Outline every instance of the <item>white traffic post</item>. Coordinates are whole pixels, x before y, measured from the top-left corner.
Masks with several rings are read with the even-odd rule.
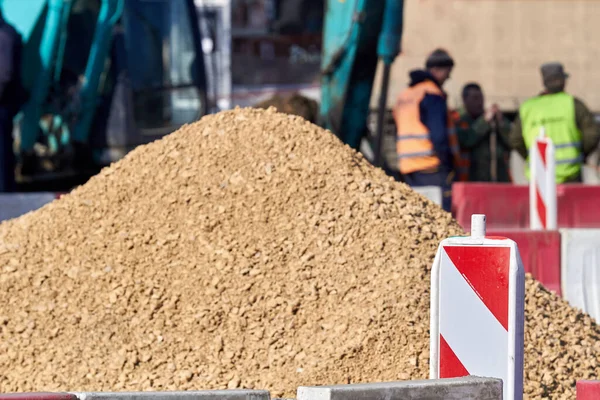
[[[555,172],[555,149],[551,139],[545,136],[545,131],[543,127],[540,130],[540,134],[531,147],[529,158],[530,168],[529,200],[530,206],[530,228],[536,230],[553,230],[557,229],[557,196]]]
[[[502,237],[485,237],[485,215],[473,215],[471,224],[472,230],[470,237],[454,237],[443,240],[439,247],[433,264],[431,281],[430,344],[430,379],[458,377],[472,375],[503,379],[503,400],[521,400],[523,396],[524,278],[524,271],[516,242]]]

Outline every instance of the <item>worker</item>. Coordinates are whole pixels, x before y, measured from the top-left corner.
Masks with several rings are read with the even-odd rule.
[[[475,182],[510,182],[509,165],[510,150],[509,137],[511,123],[500,111],[498,105],[494,104],[486,111],[483,91],[478,83],[468,83],[463,87],[462,94],[463,109],[454,115],[457,134],[461,151],[461,160],[465,161],[466,178],[460,179]]]
[[[522,104],[510,134],[510,146],[528,160],[528,151],[543,127],[546,135],[551,139],[555,147],[555,174],[557,183],[573,183],[582,182],[582,165],[586,157],[595,150],[600,139],[600,134],[593,115],[583,102],[564,91],[568,76],[565,72],[562,64],[554,62],[541,65],[541,73],[545,90],[539,95],[526,101]],[[526,174],[529,179],[529,165],[526,165]]]
[[[438,186],[442,192],[442,208],[449,212],[451,208],[451,186],[455,176],[454,168],[458,155],[458,142],[448,113],[446,95],[442,88],[444,84],[449,78],[454,66],[454,61],[445,50],[437,49],[426,59],[425,70],[418,69],[410,72],[410,86],[400,94],[393,110],[397,131],[397,152],[400,172],[405,182],[412,187],[427,186]]]
[[[0,192],[9,192],[15,190],[15,156],[13,150],[13,141],[12,137],[13,125],[13,119],[18,112],[25,100],[25,92],[21,84],[21,65],[22,43],[20,34],[6,21],[0,12]]]

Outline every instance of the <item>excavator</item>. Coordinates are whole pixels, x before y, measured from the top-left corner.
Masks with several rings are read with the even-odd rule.
[[[380,60],[383,67],[380,93],[377,112],[375,142],[372,146],[374,151],[374,164],[385,169],[383,146],[386,105],[391,65],[400,52],[400,48],[403,26],[404,0],[326,0],[321,66],[321,100],[319,114],[319,124],[335,133],[341,141],[358,150],[362,139],[366,134],[370,102],[377,67]]]
[[[31,97],[15,121],[16,151],[19,157],[17,176],[22,190],[59,190],[62,182],[66,190],[88,178],[102,167],[122,157],[135,146],[150,142],[207,113],[206,77],[201,47],[201,39],[193,0],[0,0],[2,15],[21,33],[25,46],[23,61],[23,82]],[[356,148],[366,130],[370,99],[378,60],[384,65],[375,146],[375,164],[382,166],[382,135],[390,67],[400,50],[404,0],[326,0],[323,37],[320,124],[336,133],[346,143]]]
[[[153,141],[202,116],[207,113],[206,77],[194,0],[1,0],[0,7],[3,17],[21,34],[24,45],[22,65],[23,84],[28,92],[28,101],[15,119],[15,151],[18,156],[17,180],[21,190],[66,190],[86,180],[104,166],[123,157],[131,148]]]

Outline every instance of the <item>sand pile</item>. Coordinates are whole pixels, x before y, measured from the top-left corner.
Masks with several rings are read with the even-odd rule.
[[[297,385],[424,378],[428,375],[429,269],[439,240],[462,232],[450,216],[402,184],[391,182],[384,173],[371,167],[360,155],[338,143],[336,137],[297,117],[249,108],[210,116],[158,142],[139,148],[70,194],[36,212],[0,225],[0,391],[79,390],[144,390],[234,388],[238,387],[270,389],[273,396],[293,396]],[[526,342],[526,390],[530,397],[573,398],[575,380],[597,375],[600,355],[600,328],[530,280],[528,287]]]

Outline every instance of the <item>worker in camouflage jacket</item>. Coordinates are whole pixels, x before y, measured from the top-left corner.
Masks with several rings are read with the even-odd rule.
[[[475,182],[510,182],[509,164],[510,150],[509,139],[510,121],[502,115],[497,105],[493,105],[485,112],[484,97],[481,87],[475,83],[465,85],[462,92],[463,108],[459,111],[455,111],[453,115],[461,151],[461,165],[459,169],[459,180]]]

